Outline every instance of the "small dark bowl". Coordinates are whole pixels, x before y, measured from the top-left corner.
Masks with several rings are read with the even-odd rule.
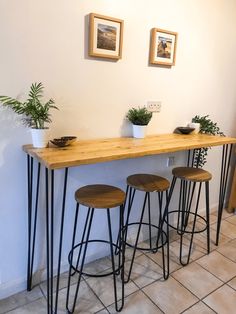
[[[75,136],[66,136],[59,138],[55,138],[50,142],[59,147],[64,147],[68,146],[74,142],[76,141],[77,137]]]
[[[191,132],[195,130],[195,128],[187,127],[178,127],[177,129],[180,133],[185,134],[190,134]]]

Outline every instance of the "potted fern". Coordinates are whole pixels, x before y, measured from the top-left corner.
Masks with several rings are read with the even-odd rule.
[[[126,116],[129,121],[133,124],[133,137],[138,138],[144,138],[146,134],[146,132],[147,126],[150,121],[152,117],[152,112],[149,112],[146,107],[140,107],[138,108],[131,108],[128,112]]]
[[[17,99],[7,96],[0,96],[0,101],[2,105],[11,108],[14,112],[22,117],[23,124],[31,128],[31,132],[32,136],[33,146],[37,148],[42,148],[47,146],[49,137],[49,129],[46,125],[46,123],[50,123],[51,121],[50,109],[58,109],[54,104],[54,99],[49,99],[46,103],[42,102],[43,92],[44,88],[42,82],[38,83],[33,83],[30,88],[30,89],[27,101],[22,102]]]

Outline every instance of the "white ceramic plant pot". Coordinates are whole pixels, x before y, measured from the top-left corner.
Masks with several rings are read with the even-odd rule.
[[[133,137],[136,138],[145,138],[147,127],[147,125],[133,125]]]
[[[192,122],[188,124],[188,128],[189,127],[196,129],[191,133],[194,134],[198,134],[200,130],[200,123],[194,123]]]
[[[45,128],[46,129],[31,129],[32,141],[33,146],[36,148],[42,148],[47,147],[49,140],[49,129]]]

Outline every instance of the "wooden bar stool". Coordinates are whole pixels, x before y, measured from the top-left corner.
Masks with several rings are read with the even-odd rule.
[[[210,252],[210,240],[209,201],[209,182],[213,176],[207,171],[199,168],[189,167],[177,167],[172,170],[173,178],[171,186],[169,195],[168,204],[172,195],[175,184],[177,179],[180,179],[180,190],[179,199],[178,210],[169,211],[165,219],[167,220],[167,224],[174,229],[175,229],[180,236],[180,254],[179,259],[181,264],[184,266],[188,264],[190,259],[191,252],[194,234],[204,232],[206,229],[207,233],[207,249],[208,255]],[[206,218],[198,214],[199,201],[200,199],[202,183],[205,183],[206,213]],[[189,248],[186,262],[183,261],[183,236],[186,234],[190,234]],[[191,211],[193,200],[195,193],[197,183],[198,185],[197,199],[196,201],[195,210]],[[196,230],[196,220],[198,219],[205,225],[201,230]],[[169,222],[172,214],[177,213],[177,221],[172,223]],[[192,217],[193,221],[189,218]],[[189,223],[192,222],[192,225]]]
[[[168,189],[170,184],[168,180],[162,177],[156,175],[148,174],[135,174],[127,177],[127,203],[128,201],[127,210],[127,216],[125,226],[126,230],[125,235],[125,244],[128,246],[133,248],[133,252],[131,262],[128,273],[128,277],[125,281],[126,284],[130,279],[135,255],[137,249],[151,252],[156,253],[159,248],[162,248],[163,274],[164,279],[167,279],[169,275],[169,248],[168,229],[167,232],[163,232],[162,214],[163,200],[163,196],[164,190],[166,193],[166,201],[168,196]],[[135,195],[136,191],[144,192],[144,200],[139,221],[135,222],[130,222],[130,216]],[[154,193],[152,192],[157,192],[158,202],[159,221],[155,225],[152,221],[151,216],[150,193]],[[145,248],[138,246],[139,239],[142,226],[147,226],[149,235],[149,246]],[[130,227],[135,225],[139,226],[138,228],[135,241],[133,245],[127,242],[127,234]],[[167,243],[167,271],[165,268],[165,256],[164,247]],[[144,215],[146,207],[148,212],[148,222],[144,222]],[[152,239],[155,235],[155,244],[153,246]],[[157,229],[154,235],[153,233],[152,228]],[[161,238],[161,243],[158,242]],[[156,212],[158,210],[155,208]]]
[[[80,285],[81,278],[82,274],[93,277],[102,277],[110,275],[113,275],[114,291],[114,295],[116,311],[121,311],[124,304],[124,252],[125,248],[124,241],[124,228],[123,215],[124,209],[123,205],[125,200],[125,193],[119,188],[107,185],[98,185],[89,185],[78,189],[75,193],[75,199],[77,203],[76,207],[72,243],[72,247],[68,258],[70,267],[69,268],[69,273],[67,293],[66,306],[68,313],[73,313],[75,309],[77,299]],[[92,274],[83,272],[87,249],[90,243],[104,243],[109,245],[110,251],[112,271],[104,274]],[[92,226],[95,209],[98,213],[105,210],[107,214],[108,235],[109,241],[100,239],[90,239],[90,233]],[[113,241],[112,234],[112,230],[110,212],[110,208],[119,207],[119,260],[118,267],[115,267],[114,252],[116,245]],[[79,205],[81,204],[87,207],[87,214],[81,240],[78,244],[75,244],[78,217],[79,215]],[[71,278],[75,272],[79,273],[78,279],[73,302],[72,303],[72,308],[69,309]],[[116,276],[121,274],[122,294],[120,307],[118,309],[117,287]],[[78,248],[78,254],[76,258],[76,262],[73,266],[74,251]],[[99,227],[104,227],[103,224]]]

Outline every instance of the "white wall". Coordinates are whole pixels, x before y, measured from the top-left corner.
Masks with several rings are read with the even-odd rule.
[[[149,100],[162,100],[162,111],[154,116],[149,128],[149,134],[172,132],[175,127],[183,124],[197,114],[203,115],[209,114],[227,135],[236,135],[235,119],[236,107],[236,91],[235,87],[236,71],[235,55],[236,45],[236,2],[232,0],[178,0],[145,0],[70,0],[33,1],[27,0],[0,0],[1,17],[0,22],[0,94],[10,95],[14,97],[25,94],[32,82],[42,81],[45,86],[45,96],[54,98],[61,111],[54,113],[52,128],[53,136],[68,134],[77,135],[79,139],[86,138],[117,137],[131,134],[131,128],[123,118],[131,106],[142,106]],[[16,122],[16,117],[9,111],[1,110],[0,159],[0,298],[25,288],[27,223],[26,201],[26,163],[25,156],[21,149],[22,144],[30,142],[30,136],[27,130]],[[159,156],[128,160],[81,167],[71,171],[69,175],[70,190],[68,195],[69,205],[66,226],[70,226],[74,208],[73,191],[78,187],[87,183],[106,182],[125,188],[125,177],[129,174],[139,171],[158,173],[170,178],[171,169],[165,167],[167,156]],[[122,60],[115,62],[89,58],[87,54],[88,16],[90,12],[98,13],[124,19],[124,31],[123,54]],[[170,69],[148,65],[150,29],[156,27],[179,32],[176,65]],[[215,178],[212,182],[211,191],[211,205],[217,204],[217,194],[219,170],[220,149],[213,149],[209,155],[208,169],[212,171]],[[42,252],[44,248],[44,211],[40,215],[41,223],[37,245]],[[36,257],[36,269],[43,268],[45,261],[43,254]],[[183,154],[176,154],[177,164],[181,162]],[[59,170],[58,181],[63,174]],[[70,238],[70,233],[66,232],[66,237]],[[65,261],[67,251],[63,254]]]

